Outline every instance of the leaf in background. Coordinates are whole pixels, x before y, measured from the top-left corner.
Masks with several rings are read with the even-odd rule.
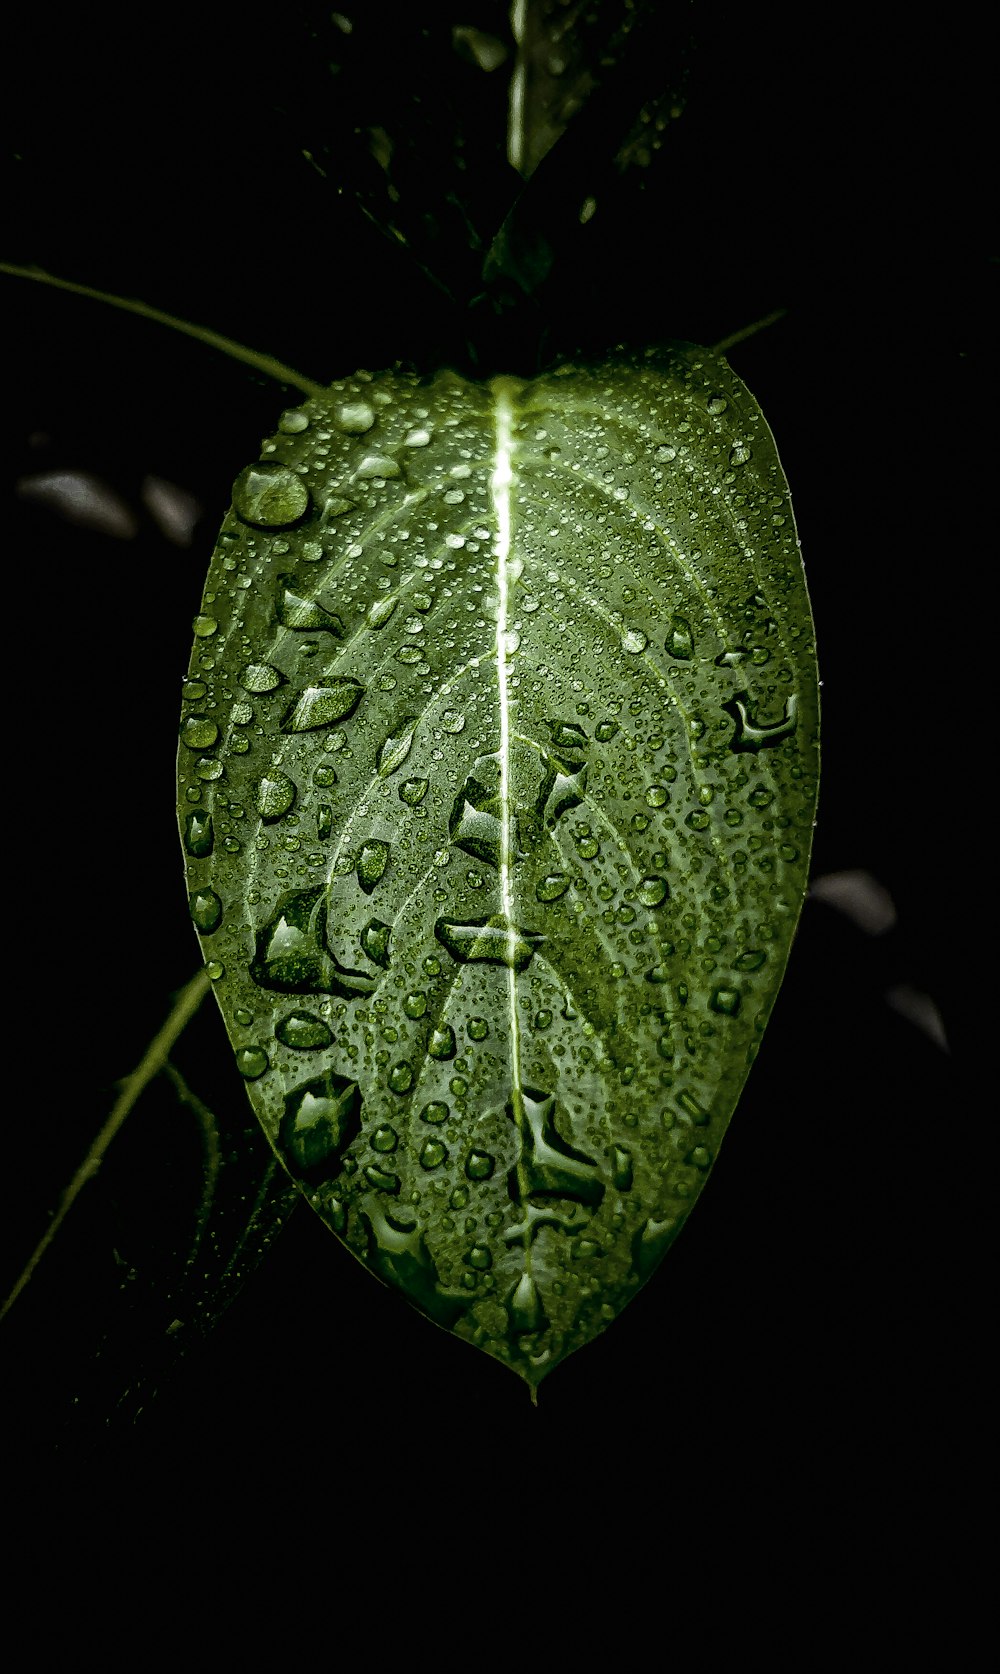
[[[817,781],[817,686],[811,622],[788,491],[759,407],[721,359],[681,347],[638,363],[560,369],[531,383],[361,374],[282,416],[277,434],[237,480],[198,616],[180,742],[180,804],[192,912],[249,1096],[277,1154],[317,1212],[362,1261],[442,1325],[504,1360],[532,1383],[604,1328],[659,1262],[699,1192],[738,1096],[782,976],[806,881]]]
[[[598,211],[622,196],[623,176],[645,175],[671,121],[681,116],[693,45],[689,7],[665,8],[646,1],[624,8],[617,0],[560,7],[523,0],[512,12],[518,52],[511,81],[508,129],[510,160],[527,182],[499,228],[483,264],[483,278],[490,286],[505,278],[529,295],[538,291],[561,256],[566,273],[577,271],[581,257],[581,231]]]

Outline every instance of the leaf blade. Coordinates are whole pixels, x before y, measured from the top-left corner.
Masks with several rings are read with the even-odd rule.
[[[265,1132],[313,1205],[356,1255],[438,1321],[509,1362],[532,1383],[608,1324],[658,1262],[696,1197],[736,1101],[781,977],[804,888],[816,791],[817,687],[808,604],[786,484],[760,409],[723,362],[699,350],[675,349],[664,357],[476,387],[453,376],[360,378],[286,417],[267,453],[283,521],[253,524],[230,512],[209,574],[182,738],[208,738],[211,701],[231,705],[213,754],[181,744],[182,810],[211,806],[218,837],[212,855],[188,850],[189,888],[220,903],[200,921],[227,974],[214,985]],[[306,1055],[289,1040],[333,1038]]]

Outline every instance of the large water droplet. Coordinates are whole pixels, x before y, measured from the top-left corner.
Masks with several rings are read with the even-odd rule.
[[[249,1046],[238,1049],[235,1055],[237,1069],[246,1080],[255,1080],[260,1078],[269,1067],[269,1061],[267,1053],[258,1046]]]
[[[277,669],[267,664],[252,663],[245,666],[239,674],[239,683],[245,690],[254,694],[266,694],[272,692],[282,683],[284,678]]]
[[[540,933],[528,930],[522,931],[506,922],[501,916],[493,919],[478,919],[465,922],[439,918],[434,925],[435,936],[458,963],[496,963],[520,972],[528,966],[535,950],[545,939]]]
[[[371,405],[362,399],[339,403],[334,409],[334,421],[341,430],[349,434],[362,434],[371,429],[375,421],[375,414]]]
[[[278,620],[282,626],[297,632],[328,632],[338,638],[343,637],[343,625],[336,615],[327,610],[314,599],[300,594],[293,588],[287,585],[287,578],[281,576],[276,608]]]
[[[547,1323],[537,1286],[532,1276],[526,1271],[521,1277],[512,1293],[508,1303],[511,1325],[516,1332],[539,1332]]]
[[[540,879],[536,886],[536,898],[542,903],[551,903],[560,899],[566,892],[570,885],[569,877],[561,873],[551,873]]]
[[[263,821],[270,822],[281,818],[292,808],[297,796],[296,786],[287,776],[274,769],[271,774],[262,778],[258,784],[256,801],[257,811]]]
[[[294,1172],[321,1176],[330,1172],[340,1153],[357,1135],[360,1129],[361,1102],[358,1084],[330,1072],[323,1076],[300,1086],[287,1095],[280,1133],[280,1145]]]
[[[278,425],[279,431],[285,434],[298,434],[304,432],[309,426],[309,415],[300,409],[289,409],[282,413]]]
[[[212,934],[218,927],[222,920],[223,912],[223,904],[217,893],[209,889],[193,891],[189,896],[189,907],[191,918],[197,929],[202,935]]]
[[[287,733],[298,733],[330,725],[353,714],[364,694],[364,688],[355,679],[334,677],[305,688],[287,712],[281,723],[281,730]]]
[[[276,463],[260,462],[244,468],[233,485],[233,507],[240,519],[248,524],[264,528],[290,527],[301,520],[309,506],[309,494],[301,478],[287,467]]]
[[[424,778],[411,778],[403,782],[399,787],[398,793],[400,800],[412,807],[418,806],[425,796],[429,786],[429,781]]]
[[[219,729],[217,723],[209,717],[200,715],[191,715],[183,722],[180,732],[181,742],[190,750],[202,750],[210,748],[215,744],[219,736]]]
[[[390,776],[404,762],[411,750],[414,735],[413,731],[416,717],[408,715],[401,718],[397,729],[387,736],[378,749],[376,763],[379,776],[383,778]]]
[[[648,908],[654,908],[660,905],[669,897],[669,887],[666,880],[662,877],[653,875],[643,878],[637,891],[637,897],[641,904]]]
[[[677,660],[691,660],[693,653],[693,636],[690,623],[683,617],[675,613],[671,618],[669,631],[665,643],[665,650]]]
[[[437,1060],[449,1060],[455,1057],[457,1049],[456,1037],[452,1026],[446,1024],[433,1030],[428,1043],[428,1052],[431,1057]]]
[[[389,941],[392,927],[382,921],[372,918],[361,932],[359,939],[362,950],[370,960],[386,970],[389,966]]]
[[[333,1037],[331,1030],[323,1019],[310,1012],[294,1011],[280,1021],[275,1030],[276,1037],[282,1044],[292,1049],[302,1051],[318,1050],[331,1044]]]
[[[203,859],[208,857],[213,853],[214,837],[213,820],[211,815],[197,810],[189,813],[186,818],[184,839],[186,851],[194,858]]]
[[[373,839],[363,844],[357,861],[357,877],[361,888],[367,894],[371,894],[384,875],[390,856],[390,845],[382,840]]]
[[[481,1181],[490,1178],[494,1172],[496,1164],[495,1158],[490,1153],[475,1149],[471,1149],[467,1156],[465,1163],[465,1173],[470,1180]]]

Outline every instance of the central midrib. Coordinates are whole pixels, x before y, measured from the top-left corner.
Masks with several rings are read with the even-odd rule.
[[[512,1099],[515,1121],[520,1136],[522,1107],[516,961],[517,929],[514,916],[513,870],[516,848],[510,778],[511,721],[508,670],[508,649],[512,519],[511,514],[515,413],[514,400],[521,386],[515,379],[497,378],[490,384],[494,401],[495,443],[491,490],[496,527],[495,559],[497,588],[496,661],[499,725],[501,828],[499,871],[501,909],[507,941],[507,961],[508,1022]],[[526,1267],[530,1269],[530,1239],[525,1250]],[[518,1172],[524,1167],[519,1157]]]

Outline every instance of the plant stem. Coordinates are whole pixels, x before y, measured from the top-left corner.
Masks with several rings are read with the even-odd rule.
[[[61,1197],[48,1227],[32,1253],[0,1311],[0,1320],[4,1317],[26,1287],[82,1189],[96,1175],[108,1148],[150,1081],[165,1067],[169,1053],[185,1027],[197,1011],[211,984],[205,970],[200,970],[179,993],[164,1025],[150,1043],[136,1069],[122,1082],[120,1092],[111,1112]]]
[[[52,275],[37,267],[27,267],[0,261],[0,272],[36,281],[102,302],[174,329],[226,354],[250,366],[281,383],[295,387],[310,397],[323,397],[326,392],[325,386],[315,382],[270,356],[255,351],[209,328],[185,321],[137,299],[121,297]]]

